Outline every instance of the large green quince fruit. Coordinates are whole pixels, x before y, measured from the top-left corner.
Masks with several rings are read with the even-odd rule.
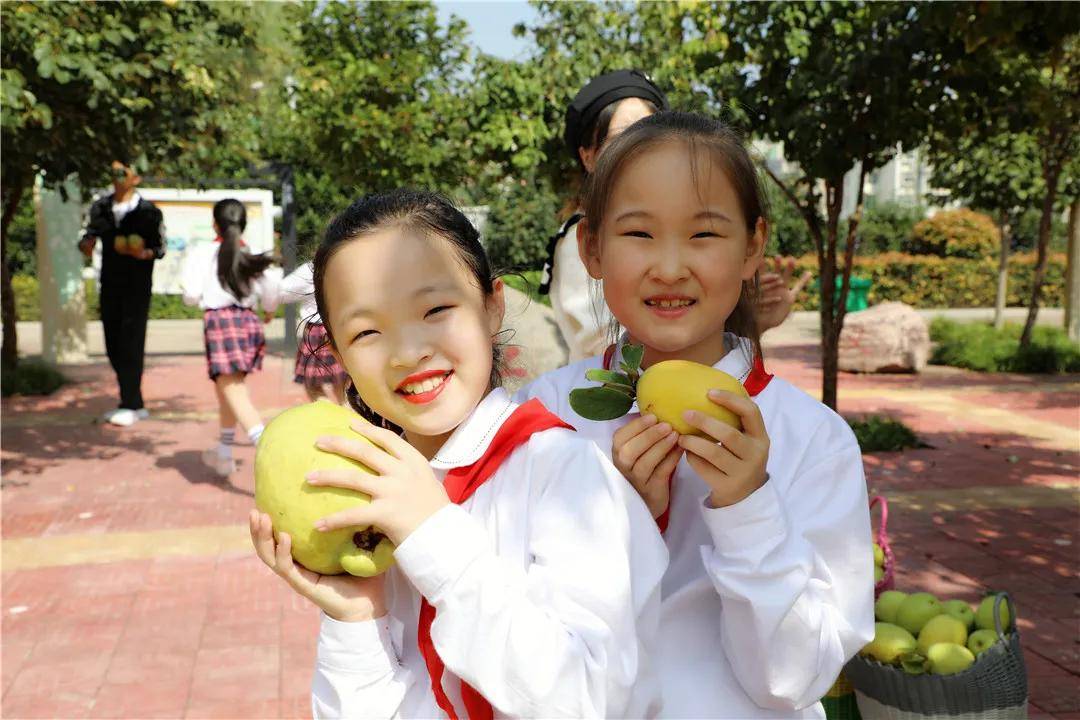
[[[653,413],[659,421],[668,423],[680,435],[705,435],[702,431],[685,423],[683,412],[694,409],[740,430],[741,422],[737,415],[709,400],[707,393],[715,388],[744,397],[749,397],[742,384],[729,374],[706,365],[684,360],[672,360],[659,362],[640,373],[640,366],[644,350],[642,346],[624,345],[620,370],[589,369],[586,373],[587,380],[602,383],[600,387],[579,388],[570,392],[570,404],[577,414],[588,419],[602,421],[621,417],[629,411],[635,399],[641,414]]]
[[[860,650],[860,655],[869,656],[885,664],[892,664],[898,662],[902,656],[915,651],[917,646],[916,639],[908,632],[902,628],[891,623],[877,622],[875,626],[875,634],[874,639]]]
[[[348,528],[326,532],[315,531],[314,524],[320,518],[370,501],[369,495],[340,488],[311,486],[304,480],[307,472],[318,469],[355,469],[372,472],[364,465],[335,454],[318,450],[314,443],[319,436],[334,435],[368,441],[349,427],[358,417],[353,411],[326,400],[319,400],[284,411],[267,425],[258,444],[255,466],[255,499],[257,508],[270,516],[275,531],[288,533],[292,541],[292,555],[297,562],[312,571],[325,575],[346,573],[362,577],[371,577],[384,572],[393,562],[394,545],[384,535],[373,528]]]
[[[931,593],[919,592],[910,595],[902,601],[898,609],[895,623],[914,635],[918,634],[930,619],[942,614],[943,610],[940,602]]]
[[[995,594],[991,594],[983,598],[978,607],[975,613],[975,624],[980,629],[995,630],[994,614]],[[1003,631],[1007,632],[1011,626],[1011,619],[1009,611],[1008,605],[1004,600],[999,604],[998,615]]]
[[[927,652],[927,659],[932,673],[940,675],[950,675],[964,671],[975,662],[975,657],[969,649],[962,645],[951,643],[940,643],[930,646]]]
[[[939,643],[948,643],[966,645],[968,637],[967,626],[962,620],[947,614],[941,614],[930,619],[920,631],[917,642],[919,651],[926,656],[930,647]]]
[[[907,594],[900,591],[892,590],[888,590],[881,593],[875,604],[875,615],[878,621],[895,624],[899,608],[903,601],[907,598]]]

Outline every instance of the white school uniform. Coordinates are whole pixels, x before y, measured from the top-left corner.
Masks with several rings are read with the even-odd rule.
[[[417,640],[421,593],[436,608],[431,637],[446,669],[442,684],[459,717],[465,717],[460,684],[465,680],[492,705],[495,717],[654,717],[659,710],[660,692],[654,666],[659,618],[659,586],[667,560],[666,550],[646,507],[595,445],[570,430],[555,428],[536,433],[506,458],[493,476],[460,505],[448,505],[429,518],[395,550],[396,565],[386,573],[388,616],[368,622],[342,623],[323,615],[313,687],[314,717],[445,717],[435,699]],[[497,431],[517,406],[503,389],[490,392],[429,463],[440,481],[453,468],[470,466],[483,456]]]
[[[819,700],[828,690],[847,661],[874,636],[871,533],[865,482],[859,447],[845,420],[783,379],[773,378],[755,398],[770,438],[767,483],[744,500],[730,507],[710,508],[708,486],[682,458],[673,481],[669,525],[663,535],[671,557],[662,587],[661,650],[657,664],[663,687],[663,717],[700,718],[825,717]],[[610,455],[614,431],[639,415],[635,404],[629,416],[602,423],[581,418],[568,405],[569,390],[594,384],[584,379],[585,370],[603,366],[599,356],[552,371],[520,390],[519,399],[535,397]],[[729,351],[714,367],[744,381],[752,369],[749,341],[727,336]]]
[[[197,245],[187,254],[181,273],[181,284],[183,300],[187,305],[197,306],[205,310],[216,310],[230,307],[253,308],[260,306],[266,312],[274,312],[281,300],[280,287],[283,273],[280,267],[270,266],[259,276],[251,281],[248,294],[243,298],[237,298],[230,289],[222,286],[217,274],[217,262],[220,242]]]
[[[312,261],[299,266],[283,278],[281,285],[282,303],[288,304],[295,303],[299,304],[299,310],[298,329],[302,329],[306,323],[322,323],[321,317],[318,312],[314,294],[313,267]]]

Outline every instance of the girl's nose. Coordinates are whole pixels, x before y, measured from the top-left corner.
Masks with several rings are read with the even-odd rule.
[[[654,258],[652,273],[655,279],[666,284],[674,284],[687,278],[689,274],[679,243],[675,242],[661,243],[657,249],[657,254]]]
[[[391,363],[394,367],[405,368],[417,367],[433,356],[433,349],[425,334],[421,332],[411,332],[405,331],[399,337],[399,341],[391,358]]]

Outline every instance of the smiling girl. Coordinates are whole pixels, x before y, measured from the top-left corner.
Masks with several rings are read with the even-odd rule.
[[[463,215],[438,194],[401,190],[360,199],[330,223],[314,261],[315,297],[333,347],[353,381],[347,396],[358,415],[353,429],[376,445],[347,437],[323,437],[318,447],[364,463],[375,473],[328,471],[310,473],[310,484],[348,488],[370,494],[372,502],[321,520],[316,529],[376,527],[396,543],[395,567],[372,579],[314,575],[292,562],[288,534],[273,535],[269,517],[252,511],[251,532],[259,557],[299,592],[324,610],[313,689],[315,717],[551,717],[654,716],[659,708],[659,687],[649,667],[659,615],[659,586],[667,555],[648,510],[602,453],[534,400],[518,405],[499,386],[499,347],[495,340],[503,319],[503,284],[492,276],[476,232]]]
[[[585,191],[585,231],[579,234],[579,253],[591,277],[602,281],[606,303],[626,333],[603,354],[549,373],[522,391],[522,396],[537,398],[610,454],[618,468],[643,497],[663,531],[671,559],[662,584],[661,648],[657,663],[663,687],[663,717],[825,717],[819,702],[847,660],[873,636],[873,587],[867,494],[858,444],[843,419],[790,384],[765,372],[754,317],[756,277],[767,235],[765,204],[753,163],[739,138],[720,122],[685,113],[662,112],[633,124],[603,150]],[[742,382],[750,398],[713,390],[706,396],[741,419],[741,431],[697,412],[687,411],[682,418],[702,434],[681,435],[649,413],[596,422],[579,417],[568,404],[569,391],[586,385],[585,370],[618,367],[625,345],[644,345],[643,368],[664,360],[688,360],[720,369]]]

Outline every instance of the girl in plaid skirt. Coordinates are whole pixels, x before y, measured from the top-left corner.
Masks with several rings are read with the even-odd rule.
[[[195,248],[185,261],[182,277],[184,302],[204,308],[204,330],[208,375],[214,384],[219,405],[220,439],[218,446],[203,452],[203,460],[219,477],[227,477],[235,468],[232,452],[236,424],[240,425],[253,443],[257,443],[263,429],[261,417],[251,400],[245,381],[247,374],[261,368],[265,349],[265,337],[262,324],[270,319],[280,300],[281,270],[272,266],[277,260],[270,254],[252,255],[245,251],[242,234],[246,226],[246,211],[242,203],[233,198],[216,202],[213,210],[214,228],[218,235],[215,243]],[[263,320],[256,313],[255,306],[262,306]]]
[[[331,350],[331,344],[315,303],[312,262],[300,266],[286,276],[281,284],[281,299],[283,303],[299,303],[301,323],[294,373],[294,382],[303,385],[310,400],[314,401],[320,397],[325,397],[339,404],[345,403],[345,388],[348,375]]]

